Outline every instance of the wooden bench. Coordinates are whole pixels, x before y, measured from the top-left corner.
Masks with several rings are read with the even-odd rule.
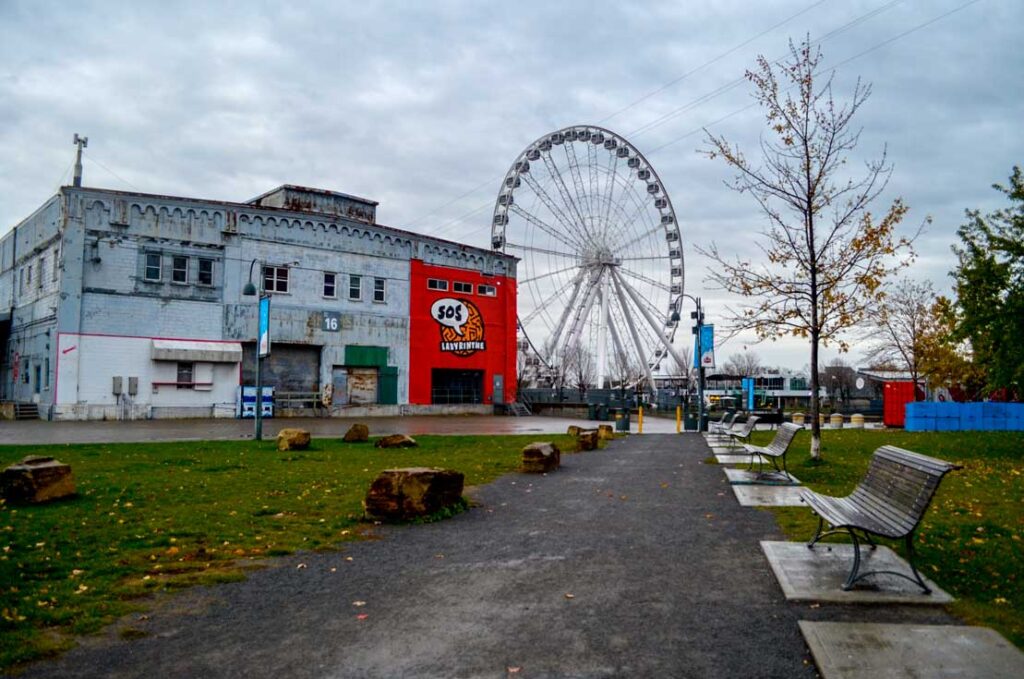
[[[787,479],[791,479],[786,464],[786,454],[797,433],[803,428],[791,423],[782,423],[772,441],[768,446],[757,446],[750,444],[744,444],[745,451],[751,454],[750,470],[752,469],[756,457],[759,461],[759,472],[765,459],[771,463],[775,470],[784,473]],[[778,465],[778,460],[782,461],[782,470]]]
[[[737,442],[747,441],[760,418],[752,415],[748,415],[744,423],[738,426],[735,425],[725,432],[730,438],[730,447],[735,446]]]
[[[913,535],[945,474],[962,466],[892,446],[882,446],[874,452],[864,478],[849,496],[840,498],[823,495],[805,489],[801,492],[802,498],[820,518],[817,532],[807,545],[810,549],[825,536],[847,532],[854,546],[854,564],[842,589],[850,590],[857,581],[874,574],[892,574],[917,583],[926,595],[931,592],[914,565]],[[894,571],[874,571],[860,573],[860,539],[864,540],[874,549],[876,545],[871,536],[897,540],[904,539],[913,577]],[[831,529],[823,532],[824,523],[830,524]]]

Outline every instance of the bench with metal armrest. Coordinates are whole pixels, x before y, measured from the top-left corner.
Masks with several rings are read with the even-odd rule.
[[[787,479],[791,479],[786,464],[786,455],[789,448],[796,435],[803,427],[790,423],[782,423],[771,443],[767,446],[757,446],[750,444],[744,444],[744,450],[751,455],[750,469],[752,469],[756,460],[759,465],[759,473],[763,467],[764,460],[768,460],[776,471],[784,473]],[[778,460],[782,461],[782,469],[779,468]]]
[[[841,498],[823,495],[804,489],[801,497],[819,517],[818,530],[807,546],[811,548],[825,536],[844,532],[848,533],[854,546],[854,564],[842,589],[849,590],[858,581],[871,575],[883,573],[898,576],[916,583],[926,595],[931,592],[914,565],[913,536],[945,474],[962,466],[892,446],[882,446],[874,452],[864,478],[851,494]],[[873,550],[876,545],[871,536],[905,540],[907,555],[913,577],[894,571],[874,571],[860,573],[860,539],[866,541]],[[825,522],[831,526],[831,530],[823,531]]]

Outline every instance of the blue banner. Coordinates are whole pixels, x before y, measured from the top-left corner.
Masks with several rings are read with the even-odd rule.
[[[269,355],[271,346],[270,329],[270,296],[260,297],[259,306],[259,315],[258,352],[260,357],[265,357]]]
[[[714,324],[700,326],[701,332],[698,338],[698,344],[694,352],[694,368],[715,369],[714,346]]]

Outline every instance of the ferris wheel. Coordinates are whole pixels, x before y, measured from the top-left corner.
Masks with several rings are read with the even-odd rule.
[[[654,377],[668,356],[672,373],[687,366],[672,345],[679,322],[684,275],[682,243],[673,204],[652,165],[630,142],[609,130],[589,124],[564,128],[535,140],[518,156],[504,178],[495,205],[492,224],[492,248],[522,258],[518,274],[519,329],[523,342],[536,354],[538,371],[556,372],[571,361],[590,360],[597,387],[645,381],[655,390]]]

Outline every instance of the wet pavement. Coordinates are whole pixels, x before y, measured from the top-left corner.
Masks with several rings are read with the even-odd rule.
[[[159,420],[69,422],[25,421],[0,421],[0,445],[130,442],[189,440],[222,440],[251,439],[254,434],[254,421],[235,419],[167,419]],[[263,420],[263,438],[274,438],[281,428],[298,427],[309,431],[315,437],[342,436],[353,423],[360,422],[368,425],[371,436],[399,433],[411,435],[436,434],[497,434],[564,433],[569,425],[594,427],[602,423],[580,419],[545,417],[506,417],[471,415],[419,416],[346,418],[272,418]],[[645,417],[644,433],[675,433],[675,419]],[[635,417],[631,421],[633,434],[638,432],[638,423]]]

